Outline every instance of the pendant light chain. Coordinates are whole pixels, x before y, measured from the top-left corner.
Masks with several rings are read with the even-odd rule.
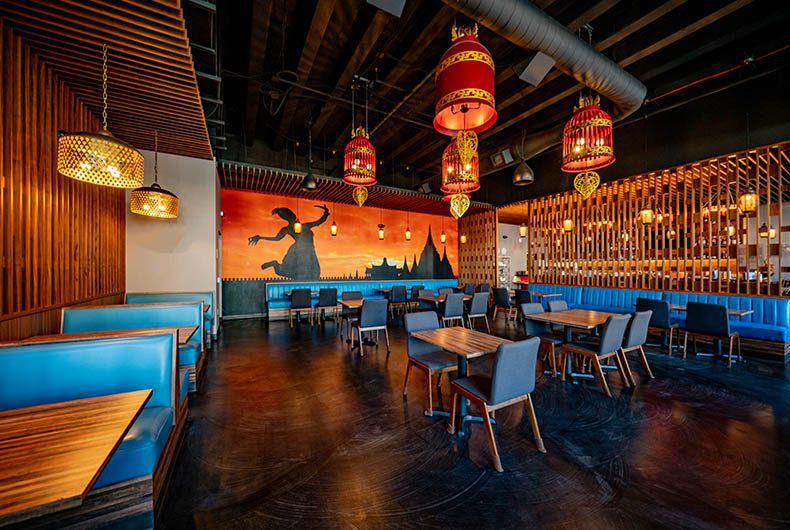
[[[102,121],[102,126],[103,130],[107,131],[107,106],[108,108],[107,99],[107,47],[106,43],[102,45],[102,96],[103,100]]]
[[[369,83],[366,83],[365,87],[366,91],[365,96],[365,126],[366,134],[369,130],[368,123],[368,109],[369,87]]]
[[[158,183],[158,130],[154,130],[155,140],[155,150],[154,155],[155,183]]]

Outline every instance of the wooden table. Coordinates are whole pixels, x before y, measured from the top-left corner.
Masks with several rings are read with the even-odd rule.
[[[193,326],[169,327],[147,328],[140,328],[113,330],[95,331],[77,332],[36,336],[19,341],[22,343],[31,343],[58,340],[70,341],[73,340],[84,340],[94,338],[107,338],[124,335],[144,333],[148,334],[157,331],[176,331],[178,344],[180,346],[187,343],[197,330],[199,326]]]
[[[310,291],[311,296],[318,296],[320,292],[316,291]],[[291,297],[292,295],[292,291],[285,292],[286,296]]]
[[[749,315],[755,312],[752,310],[728,309],[728,315],[733,316],[740,317]],[[680,311],[684,312],[688,310],[686,306],[672,304],[670,307],[671,310]]]
[[[352,299],[350,300],[343,300],[337,301],[340,305],[349,309],[357,309],[362,307],[364,300],[362,299]]]
[[[461,327],[450,327],[414,332],[410,336],[440,347],[446,351],[457,355],[458,377],[466,377],[468,373],[468,360],[496,352],[499,345],[509,343],[513,341],[485,333]],[[460,426],[469,421],[484,421],[481,417],[467,415],[467,399],[461,399],[459,410]],[[448,411],[434,410],[433,412],[449,416]],[[460,428],[459,435],[464,431]]]
[[[423,301],[430,302],[436,304],[440,304],[445,302],[447,295],[431,295],[429,296],[419,296],[418,299]],[[464,294],[464,301],[472,300],[472,295]]]
[[[66,402],[42,405],[0,412],[0,525],[14,523],[81,505],[85,497],[151,396],[151,389],[96,397]]]
[[[559,293],[543,293],[539,292],[529,291],[530,296],[533,297],[541,299],[546,298],[551,298],[562,297],[563,295]]]
[[[389,294],[392,290],[392,288],[379,288],[375,291],[385,294]]]

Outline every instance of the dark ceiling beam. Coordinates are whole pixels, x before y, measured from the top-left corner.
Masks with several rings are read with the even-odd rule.
[[[300,56],[297,68],[297,80],[302,83],[307,83],[311,71],[333,13],[337,0],[318,0],[306,37]],[[285,133],[292,120],[300,101],[292,91],[287,98],[281,113],[281,120],[278,126],[274,142],[276,149],[282,148],[285,138]]]
[[[250,30],[251,34],[248,67],[247,73],[249,77],[247,84],[247,94],[245,110],[244,133],[244,140],[247,146],[253,146],[257,125],[257,119],[259,111],[261,82],[260,75],[262,75],[268,37],[268,31],[274,2],[270,0],[253,0],[252,11],[250,21]]]

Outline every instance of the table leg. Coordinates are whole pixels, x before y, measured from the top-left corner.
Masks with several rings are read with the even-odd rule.
[[[572,365],[572,355],[569,351],[567,354],[566,370],[566,374],[571,376],[574,378],[584,377],[585,378],[593,378],[595,377],[591,374],[573,372]],[[569,343],[572,342],[572,329],[569,325],[564,327],[565,335],[565,343]]]

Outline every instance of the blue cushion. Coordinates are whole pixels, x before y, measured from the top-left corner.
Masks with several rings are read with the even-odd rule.
[[[179,346],[178,350],[179,362],[179,366],[192,365],[196,364],[201,352],[199,340],[192,339],[183,345]]]
[[[185,368],[179,368],[179,384],[180,402],[183,402],[186,397],[188,393],[189,387],[189,369]]]
[[[173,421],[173,413],[170,407],[148,407],[143,410],[111,458],[109,462],[95,484],[93,489],[141,476],[152,474],[171,429]]]
[[[490,400],[492,379],[491,378],[478,375],[473,375],[468,377],[456,379],[453,383],[465,389],[473,395],[486,402]]]
[[[532,292],[561,294],[563,299],[570,305],[581,303],[582,287],[576,286],[549,284],[540,284],[530,283],[528,290]]]
[[[588,310],[605,312],[614,313],[624,313],[631,312],[627,309],[623,308],[619,306],[599,305],[575,304],[569,307],[572,309],[584,309]]]
[[[457,360],[455,356],[443,351],[436,351],[434,352],[429,352],[418,354],[413,356],[413,359],[431,370],[438,370],[457,365]]]
[[[771,341],[784,342],[790,341],[790,329],[783,327],[770,324],[765,324],[753,322],[741,322],[736,319],[730,319],[730,329],[739,333],[742,337],[747,338],[759,339]]]
[[[125,303],[130,304],[135,304],[157,302],[182,301],[200,300],[209,305],[209,309],[204,313],[207,326],[207,330],[211,331],[211,323],[213,320],[215,308],[214,295],[213,291],[197,291],[193,292],[164,292],[142,293],[126,293],[125,298]]]

